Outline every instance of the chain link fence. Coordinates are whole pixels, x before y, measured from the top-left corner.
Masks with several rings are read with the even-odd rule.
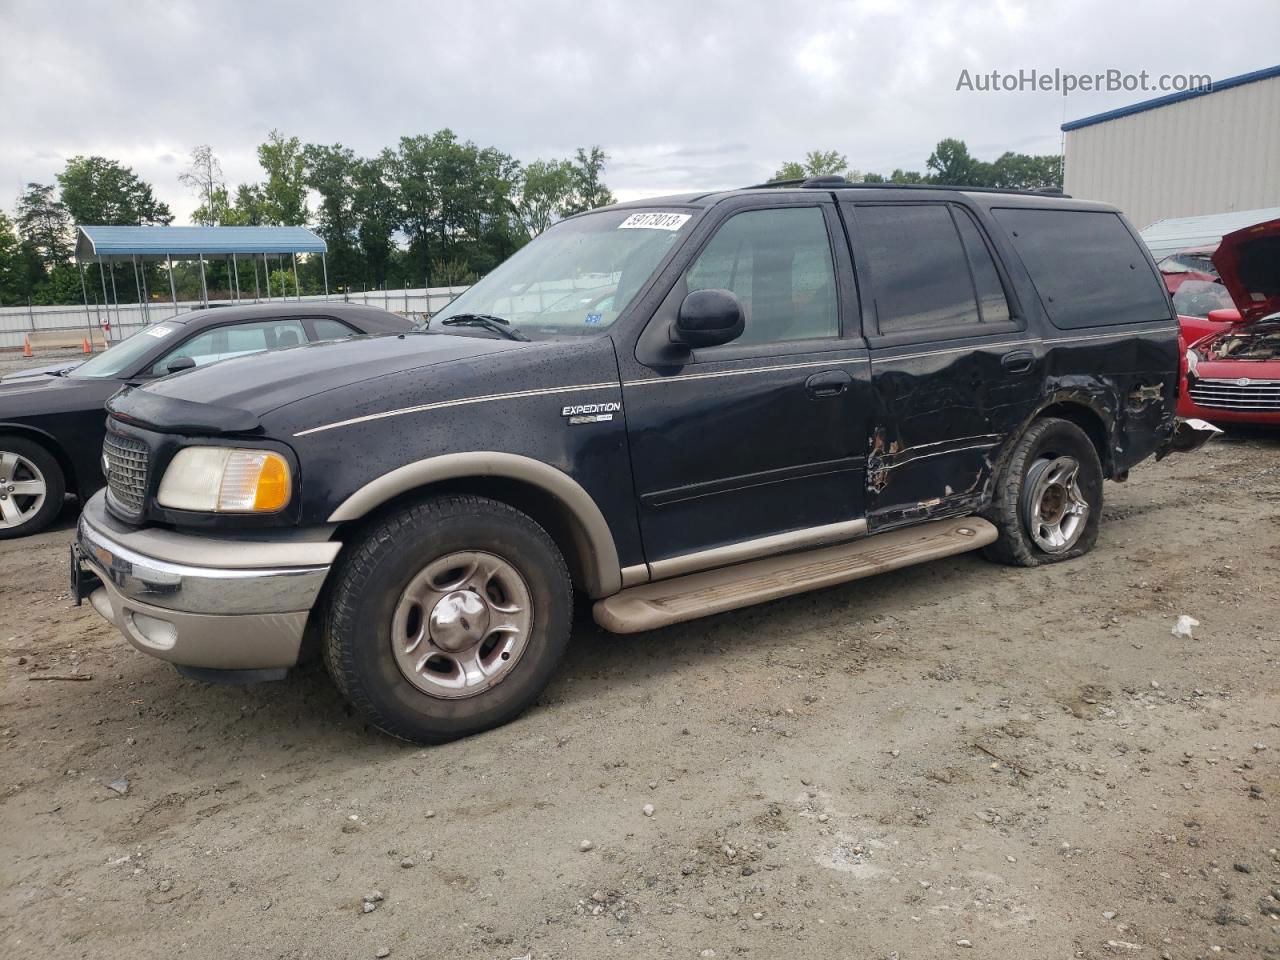
[[[82,330],[87,337],[93,332],[94,342],[102,339],[102,331],[109,327],[109,341],[115,343],[150,325],[202,307],[200,301],[172,303],[164,301],[139,304],[72,306],[36,306],[0,308],[0,351],[21,351],[28,334],[39,331],[53,331],[74,334]],[[308,302],[343,301],[377,306],[418,321],[426,319],[440,311],[468,287],[449,287],[385,290],[338,294],[290,297],[287,302]],[[254,300],[250,297],[239,300],[210,300],[210,308],[217,307],[285,301]]]

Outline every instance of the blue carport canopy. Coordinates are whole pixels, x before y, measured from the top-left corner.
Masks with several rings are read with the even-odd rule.
[[[183,259],[229,257],[235,255],[256,255],[324,254],[328,251],[325,242],[313,232],[303,227],[237,226],[198,227],[144,226],[78,226],[77,231],[76,256],[81,262],[129,258],[164,260],[168,257]]]

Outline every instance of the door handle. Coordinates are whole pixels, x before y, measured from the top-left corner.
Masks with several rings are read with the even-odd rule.
[[[1035,362],[1035,355],[1030,350],[1015,350],[1005,354],[1001,358],[1001,366],[1010,373],[1025,373],[1031,370]]]
[[[812,398],[822,398],[836,396],[843,393],[852,382],[852,378],[846,371],[836,370],[811,375],[805,382],[806,390]]]

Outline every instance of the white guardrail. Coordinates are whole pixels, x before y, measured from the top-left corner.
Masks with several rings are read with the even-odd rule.
[[[0,351],[21,350],[26,336],[35,331],[89,332],[110,324],[110,342],[117,342],[150,325],[199,308],[200,302],[180,301],[176,306],[167,300],[144,304],[72,306],[68,305],[0,308]],[[321,303],[327,300],[369,304],[412,318],[434,315],[468,287],[447,287],[373,291],[357,293],[289,297],[287,302]],[[210,306],[232,306],[238,303],[231,300],[210,300]],[[248,297],[240,300],[237,305],[269,302]],[[286,302],[277,297],[270,302]]]

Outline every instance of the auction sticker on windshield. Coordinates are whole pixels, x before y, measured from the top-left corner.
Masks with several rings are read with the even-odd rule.
[[[673,231],[678,231],[692,216],[688,214],[650,212],[631,214],[620,224],[617,229],[655,229]]]
[[[159,338],[167,336],[175,331],[175,327],[161,324],[144,330],[148,335]]]

